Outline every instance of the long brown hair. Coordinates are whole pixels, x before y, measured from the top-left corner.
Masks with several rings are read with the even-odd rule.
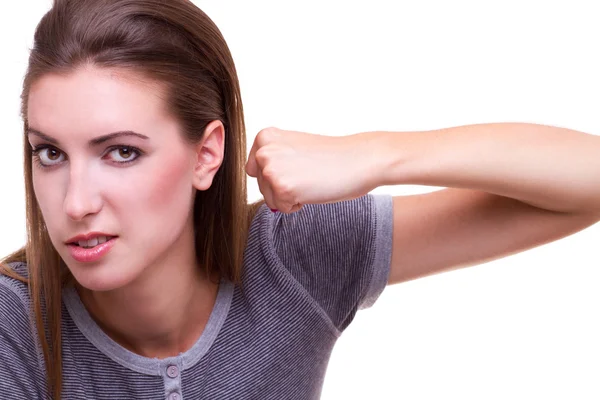
[[[209,122],[219,120],[223,122],[226,134],[224,160],[209,190],[197,192],[194,205],[194,223],[196,228],[195,243],[198,264],[206,267],[208,273],[218,271],[220,276],[239,284],[249,223],[261,202],[248,205],[245,174],[246,152],[245,126],[238,77],[230,51],[220,31],[208,16],[188,0],[56,0],[37,26],[23,87],[21,110],[25,133],[28,127],[27,106],[31,85],[47,73],[69,74],[79,67],[92,64],[97,67],[125,69],[162,84],[166,89],[166,103],[170,111],[180,121],[183,133],[190,143],[198,142]],[[61,265],[62,260],[51,243],[33,188],[31,147],[24,139],[24,173],[26,188],[27,241],[25,247],[7,257],[5,263],[21,261],[28,264],[28,278],[20,277],[6,265],[0,265],[0,272],[29,283],[33,312],[45,361],[49,392],[56,399],[60,398],[62,383],[61,332],[61,298],[63,285],[73,277]]]

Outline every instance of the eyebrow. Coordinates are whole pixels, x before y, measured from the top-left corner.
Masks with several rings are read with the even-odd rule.
[[[128,130],[115,132],[97,137],[89,141],[89,146],[93,147],[113,139],[128,136],[133,136],[138,137],[146,140],[150,138],[142,134]],[[35,129],[29,128],[28,127],[27,134],[32,134],[39,137],[44,140],[56,145],[60,145],[59,144],[58,140]]]

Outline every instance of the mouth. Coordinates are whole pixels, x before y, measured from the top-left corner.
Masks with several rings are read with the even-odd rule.
[[[70,246],[75,246],[87,249],[93,248],[104,243],[108,242],[117,237],[118,236],[107,234],[103,232],[89,232],[91,233],[76,235],[64,243]]]
[[[93,248],[97,246],[107,242],[114,238],[116,238],[116,236],[98,236],[87,240],[80,240],[68,242],[67,244],[70,245],[81,247],[87,249]]]
[[[88,235],[88,238],[82,237],[75,237],[76,241],[72,239],[66,243],[72,258],[78,262],[87,263],[98,261],[108,253],[115,244],[118,236],[104,235]]]

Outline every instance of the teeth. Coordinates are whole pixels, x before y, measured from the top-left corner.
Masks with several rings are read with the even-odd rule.
[[[89,240],[78,241],[78,246],[86,248],[90,248],[94,247],[99,244],[105,243],[108,239],[106,236],[99,236],[101,237],[96,237]]]

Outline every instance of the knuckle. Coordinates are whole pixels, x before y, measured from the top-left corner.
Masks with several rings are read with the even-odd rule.
[[[269,158],[268,149],[264,148],[259,148],[261,149],[257,150],[254,156],[257,163],[261,165],[265,165]]]
[[[271,140],[273,140],[274,137],[278,135],[279,130],[277,128],[273,127],[269,127],[262,129],[257,135],[257,139],[259,139],[261,143],[262,142],[267,142]]]
[[[281,196],[287,199],[291,200],[294,194],[294,189],[292,185],[288,182],[280,182],[279,185],[278,190]]]
[[[269,166],[267,166],[263,169],[262,174],[263,178],[268,180],[273,184],[277,183],[278,182],[274,182],[275,178],[275,172],[273,168]]]

